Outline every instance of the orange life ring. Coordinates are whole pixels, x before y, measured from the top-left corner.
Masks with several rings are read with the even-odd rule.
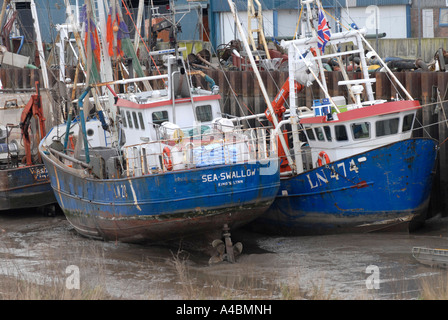
[[[163,157],[163,161],[165,168],[169,171],[171,171],[173,168],[171,156],[171,152],[169,148],[168,147],[164,147],[162,157]]]
[[[327,152],[322,151],[319,153],[318,160],[318,166],[322,166],[323,164],[323,160],[325,160],[325,164],[331,163],[330,162],[329,156],[325,153]]]

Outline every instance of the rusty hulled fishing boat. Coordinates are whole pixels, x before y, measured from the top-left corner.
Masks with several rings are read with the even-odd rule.
[[[41,138],[46,135],[45,126],[45,119],[43,111],[41,97],[39,92],[38,83],[36,83],[36,93],[31,95],[27,105],[20,105],[17,98],[7,99],[0,109],[0,117],[2,121],[0,128],[0,210],[22,209],[29,208],[45,208],[47,213],[54,214],[56,202],[47,171],[40,157],[37,146]]]
[[[128,242],[162,241],[197,234],[221,232],[224,226],[233,229],[251,222],[270,207],[278,191],[279,177],[278,161],[274,144],[272,150],[266,150],[266,136],[259,130],[246,130],[221,117],[219,89],[209,77],[210,90],[192,87],[189,71],[178,49],[151,53],[163,55],[166,73],[142,78],[117,80],[106,84],[91,84],[78,99],[79,117],[52,129],[40,143],[39,150],[46,165],[57,200],[68,220],[80,234],[99,239]],[[88,119],[84,118],[85,98],[90,91],[94,92],[104,85],[111,96],[106,98],[103,107]],[[163,88],[143,91],[131,90],[126,93],[116,93],[111,86],[133,84],[139,81],[150,81],[163,83]],[[113,116],[105,117],[102,111],[113,112]],[[108,119],[116,119],[112,125]]]

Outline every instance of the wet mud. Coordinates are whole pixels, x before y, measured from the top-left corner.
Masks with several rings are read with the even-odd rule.
[[[291,237],[270,236],[258,234],[241,229],[232,231],[232,241],[243,243],[243,253],[237,257],[236,263],[223,262],[209,265],[211,239],[184,240],[167,245],[131,244],[93,240],[80,236],[61,214],[50,217],[34,210],[0,213],[0,279],[18,279],[43,286],[59,286],[68,288],[76,268],[80,286],[69,290],[88,290],[101,287],[107,299],[333,299],[419,299],[421,295],[421,283],[427,279],[435,279],[446,274],[446,270],[422,265],[413,258],[411,252],[413,247],[448,248],[448,218],[437,216],[427,221],[424,227],[410,234],[400,233],[384,233]],[[0,296],[9,297],[4,290],[17,290],[12,286],[1,289]],[[372,287],[374,274],[376,286]]]

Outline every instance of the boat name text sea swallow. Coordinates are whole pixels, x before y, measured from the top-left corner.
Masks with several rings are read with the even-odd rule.
[[[203,183],[208,182],[223,182],[227,180],[236,179],[246,178],[247,177],[256,175],[256,169],[250,170],[252,169],[248,169],[246,170],[235,171],[229,172],[223,172],[220,174],[210,174],[202,175],[202,181]]]

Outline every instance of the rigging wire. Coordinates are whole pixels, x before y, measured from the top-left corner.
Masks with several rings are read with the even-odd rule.
[[[125,9],[126,9],[126,13],[129,17],[135,29],[143,43],[146,50],[155,66],[159,74],[160,76],[161,74],[161,73],[152,55],[149,54],[150,52],[149,48],[148,48],[146,43],[140,32],[137,27],[128,8],[124,0],[121,0]],[[151,22],[152,21],[148,22],[151,23]]]
[[[238,95],[232,87],[232,86],[228,77],[221,63],[220,62],[218,63],[219,69],[223,75],[228,85],[229,89],[235,100],[239,108],[241,113],[244,115],[245,113],[243,109],[241,105],[242,103],[251,116],[256,114],[243,102],[245,101],[240,101],[240,99],[238,99]],[[203,25],[202,24],[203,31],[210,40],[210,35]],[[266,126],[259,120],[261,119],[256,118],[256,119],[260,124],[263,128],[264,127]],[[218,57],[218,55],[216,51],[212,46],[211,48],[213,53]],[[250,123],[247,119],[245,120],[248,126],[250,126]],[[253,74],[251,74],[252,76],[253,78]]]

